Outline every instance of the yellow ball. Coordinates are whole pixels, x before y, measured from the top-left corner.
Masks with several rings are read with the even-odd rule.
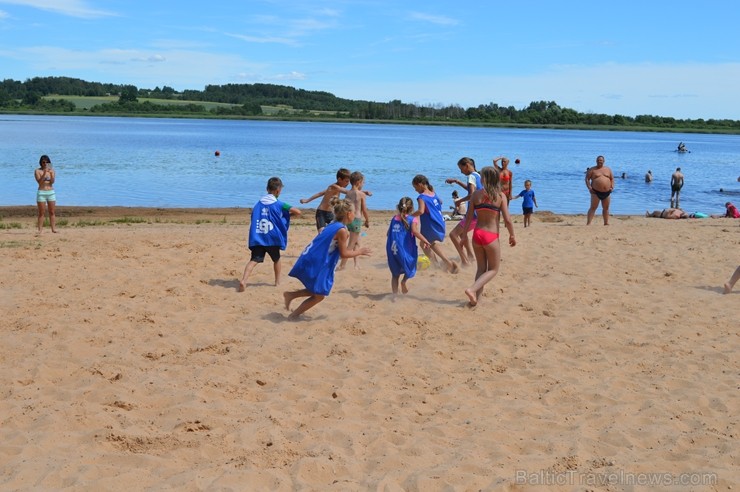
[[[422,270],[423,270],[429,267],[431,263],[430,259],[424,254],[419,254],[417,260],[417,269]]]

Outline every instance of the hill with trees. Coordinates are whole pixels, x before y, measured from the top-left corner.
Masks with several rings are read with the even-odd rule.
[[[524,108],[506,107],[492,103],[466,108],[456,105],[420,105],[397,100],[383,102],[343,99],[324,91],[311,91],[273,84],[242,84],[208,85],[202,91],[186,90],[179,92],[168,86],[146,89],[124,84],[107,84],[66,77],[36,77],[22,82],[6,78],[0,84],[0,112],[11,113],[114,114],[133,115],[212,117],[252,117],[294,119],[333,119],[370,122],[429,123],[508,126],[622,129],[740,133],[740,121],[723,119],[680,119],[650,115],[629,116],[586,113],[561,107],[555,101],[535,101]]]

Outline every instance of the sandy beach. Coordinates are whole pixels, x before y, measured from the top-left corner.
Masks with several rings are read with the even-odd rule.
[[[502,226],[502,270],[472,310],[463,292],[473,281],[474,266],[453,275],[431,268],[418,272],[407,296],[392,297],[384,245],[391,212],[373,212],[363,244],[372,248],[374,255],[338,273],[332,294],[298,321],[288,320],[281,293],[302,287],[286,273],[315,234],[312,209],[292,223],[280,286],[274,286],[271,261],[257,267],[245,292],[238,293],[238,282],[247,261],[248,209],[150,209],[67,207],[58,208],[59,234],[35,232],[35,207],[0,207],[0,275],[2,311],[0,365],[0,490],[377,490],[381,491],[562,490],[736,490],[740,485],[739,428],[740,390],[740,286],[725,296],[721,289],[739,263],[740,219],[667,220],[615,215],[605,228],[599,215],[588,228],[584,217],[536,213],[529,228],[523,229],[521,215],[514,216],[518,245],[510,249]],[[445,249],[457,259],[448,238]]]

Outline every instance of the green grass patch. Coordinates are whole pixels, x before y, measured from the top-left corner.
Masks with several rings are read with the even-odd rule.
[[[72,102],[75,106],[77,110],[88,110],[94,106],[114,102],[118,102],[120,96],[81,96],[59,95],[44,96],[44,99],[60,99]],[[175,99],[170,99],[148,98],[141,97],[137,99],[140,103],[147,102],[153,103],[151,104],[182,106],[192,104],[200,105],[209,110],[220,107],[229,108],[239,105],[224,103],[201,101],[195,101]]]
[[[10,249],[11,248],[20,248],[33,247],[36,249],[41,249],[41,243],[33,241],[0,241],[0,249],[6,248]]]
[[[123,216],[125,217],[110,220],[111,223],[126,224],[148,223],[150,221],[144,218],[138,217],[133,217]]]
[[[96,220],[92,221],[86,220],[80,220],[75,223],[72,224],[73,227],[86,227],[97,226],[108,225],[108,222],[104,221]]]
[[[0,229],[21,229],[23,228],[22,224],[15,222],[8,223],[0,222]]]

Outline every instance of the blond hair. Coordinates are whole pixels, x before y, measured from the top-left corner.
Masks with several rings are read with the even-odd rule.
[[[491,200],[495,200],[499,196],[502,191],[500,183],[500,174],[498,169],[492,166],[485,166],[480,172],[484,189]]]
[[[353,203],[349,200],[340,198],[335,196],[331,199],[330,204],[333,208],[336,222],[343,222],[346,217],[347,217],[348,213],[354,211],[354,207]]]

